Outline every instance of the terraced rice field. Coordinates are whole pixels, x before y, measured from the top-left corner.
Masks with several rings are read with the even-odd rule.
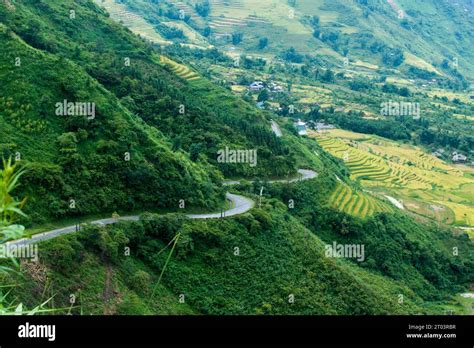
[[[155,43],[164,44],[171,44],[171,42],[164,39],[160,34],[156,32],[155,28],[147,21],[137,14],[133,13],[129,11],[126,5],[118,3],[113,0],[94,0],[97,4],[107,10],[111,18],[118,22],[121,22],[133,32],[138,35],[142,36],[142,37]]]
[[[201,16],[199,16],[196,12],[193,7],[188,4],[181,1],[172,0],[170,3],[173,3],[176,8],[182,11],[184,11],[183,13],[187,16],[188,16],[195,22],[200,26],[202,26],[205,24]]]
[[[209,26],[213,29],[215,37],[222,37],[230,35],[234,31],[240,28],[244,28],[253,24],[270,24],[267,20],[249,12],[248,7],[246,7],[245,1],[237,0],[211,0],[210,3],[212,11]]]
[[[418,148],[394,142],[383,138],[335,129],[321,133],[309,132],[310,136],[315,137],[324,150],[343,160],[350,171],[352,179],[360,182],[363,186],[370,187],[377,192],[397,197],[401,200],[406,199],[406,209],[444,223],[453,223],[458,226],[474,226],[474,202],[472,190],[474,186],[474,180],[461,169],[451,166],[437,158],[425,153]],[[360,196],[360,193],[351,193],[349,188],[338,188],[331,199],[334,206],[353,215],[364,216],[363,203],[354,201],[353,195]]]
[[[282,1],[266,0],[254,1],[256,0],[210,0],[211,8],[211,27],[215,32],[220,33],[232,32],[238,28],[242,28],[256,24],[260,25],[265,24],[271,24],[286,28],[292,33],[301,34],[299,33],[311,34],[311,30],[303,25],[297,20],[294,20],[290,14],[294,9],[290,7],[287,3]],[[295,16],[299,14],[295,13]]]
[[[166,26],[175,28],[183,31],[184,36],[185,36],[188,43],[194,45],[196,45],[203,48],[211,46],[207,43],[207,42],[205,38],[199,33],[183,21],[162,21],[162,24],[166,25]]]
[[[292,94],[297,98],[299,103],[312,106],[317,101],[320,105],[327,104],[332,106],[334,102],[333,93],[331,90],[323,88],[306,85],[301,85],[297,84],[292,87]]]
[[[201,77],[187,66],[178,63],[164,56],[160,56],[160,62],[162,65],[169,66],[174,73],[180,77],[190,82],[198,81],[201,80]]]
[[[366,62],[364,62],[359,60],[353,63],[352,64],[356,66],[372,70],[377,70],[379,67],[376,65]]]
[[[392,212],[393,208],[388,204],[368,194],[361,192],[357,192],[353,190],[347,185],[343,183],[339,183],[335,190],[332,194],[329,201],[332,207],[340,211],[342,211],[350,215],[362,218],[369,217],[379,212]]]
[[[346,141],[332,137],[331,135],[319,134],[317,138],[320,145],[331,154],[344,160],[351,172],[351,179],[364,181],[365,185],[378,185],[393,188],[430,189],[439,186],[446,188],[456,188],[471,181],[463,176],[462,172],[446,165],[437,159],[429,155],[415,152],[411,153],[409,149],[398,148],[394,146],[385,146],[382,150],[382,145],[360,143],[356,141]]]
[[[405,61],[405,65],[406,64],[435,73],[439,75],[443,75],[430,64],[422,59],[408,52],[404,52]]]
[[[466,231],[470,238],[470,239],[474,241],[474,230],[468,230]]]
[[[451,209],[454,213],[455,214],[456,224],[458,224],[464,226],[474,226],[474,207],[456,203],[450,202],[437,202],[444,205],[445,205]]]
[[[451,101],[457,98],[458,99],[462,102],[468,104],[474,104],[474,100],[470,98],[470,94],[469,93],[461,92],[454,92],[445,90],[437,89],[433,89],[427,92],[427,94],[431,97],[437,96],[440,97],[446,97]]]

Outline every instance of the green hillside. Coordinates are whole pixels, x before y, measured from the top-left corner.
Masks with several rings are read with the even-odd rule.
[[[264,0],[256,2],[249,0],[194,0],[150,2],[143,0],[135,1],[125,0],[116,5],[114,0],[101,2],[108,8],[127,5],[129,11],[125,24],[134,24],[136,14],[146,19],[156,32],[169,36],[168,40],[205,48],[210,44],[226,50],[236,47],[228,52],[232,55],[243,53],[268,58],[280,57],[284,51],[292,47],[300,54],[321,58],[329,66],[342,66],[346,56],[353,63],[370,63],[383,69],[400,69],[406,74],[411,67],[434,73],[439,77],[451,74],[457,69],[472,81],[474,72],[469,62],[474,58],[470,49],[474,44],[470,30],[474,22],[468,12],[472,10],[472,3],[467,0],[457,2],[432,0],[416,1],[359,0],[355,1],[333,0]],[[169,35],[169,28],[177,28],[180,33]],[[264,47],[259,45],[262,38],[268,40]],[[236,41],[231,38],[237,34],[240,38]]]
[[[237,96],[227,84],[216,82],[210,70],[194,67],[192,59],[224,69],[230,58],[217,50],[191,50],[187,38],[178,38],[175,45],[163,47],[138,36],[131,29],[149,32],[148,24],[158,26],[158,39],[177,34],[162,27],[161,20],[177,21],[175,9],[182,9],[189,17],[183,32],[190,34],[212,24],[213,30],[237,26],[243,31],[257,25],[280,36],[282,41],[311,46],[314,42],[331,55],[339,55],[337,48],[314,37],[309,23],[297,14],[310,9],[308,1],[261,1],[249,10],[250,1],[210,1],[210,12],[189,2],[121,1],[141,15],[139,19],[121,11],[131,30],[112,18],[100,4],[110,6],[110,1],[74,0],[51,1],[39,0],[9,1],[0,1],[0,154],[12,158],[25,171],[12,195],[19,200],[26,196],[26,204],[13,205],[18,216],[23,209],[27,216],[13,221],[26,225],[28,231],[44,231],[97,217],[139,214],[139,221],[87,225],[80,231],[39,243],[40,262],[21,261],[18,272],[0,272],[0,310],[6,300],[32,308],[50,298],[46,306],[60,314],[215,315],[284,315],[443,314],[447,307],[462,315],[470,312],[456,299],[471,286],[474,278],[474,251],[468,235],[397,209],[379,195],[365,192],[360,181],[369,178],[382,180],[392,173],[380,158],[367,174],[359,164],[374,158],[336,140],[298,136],[293,123],[297,117],[314,121],[324,118],[390,135],[408,143],[412,132],[393,121],[366,119],[364,115],[343,118],[343,113],[319,113],[319,109],[290,114],[291,95],[280,95],[280,110],[255,108],[256,95]],[[228,191],[256,202],[247,212],[227,218],[193,219],[180,213],[192,211],[216,212],[227,206],[223,195]],[[309,78],[294,72],[295,90],[325,92],[328,98],[346,92],[352,99],[362,98],[362,93],[343,84],[327,70],[323,75],[330,90],[322,84],[302,88]],[[355,34],[346,22],[357,19],[339,17],[347,8],[340,1],[329,3],[322,0],[312,3],[326,15],[319,18],[322,25]],[[216,153],[225,148],[258,151],[258,164],[220,162]],[[389,4],[358,1],[350,4],[350,10],[363,15],[364,7],[375,6],[365,24],[391,17]],[[328,245],[352,246],[366,250],[358,257],[328,255]],[[0,192],[0,213],[4,214],[13,200],[4,186]],[[302,181],[294,180],[298,168],[317,171],[313,179]],[[416,180],[398,164],[389,164],[400,167],[399,181],[426,184],[427,180]],[[60,110],[66,102],[88,103],[84,109]],[[341,148],[357,156],[349,163],[339,159]],[[278,19],[294,7],[296,17],[278,23]],[[461,147],[470,147],[463,128],[449,139],[463,135]],[[251,64],[245,74],[266,74]],[[272,132],[270,120],[281,127],[281,137]],[[250,34],[244,31],[242,45],[247,45]],[[378,94],[367,87],[366,99]],[[238,179],[240,183],[228,186],[227,179]],[[0,259],[0,271],[10,262]],[[231,20],[217,11],[234,15]],[[0,222],[2,232],[8,219]],[[246,18],[247,29],[239,22]],[[289,63],[283,69],[295,69]]]
[[[90,227],[75,236],[64,237],[41,244],[43,261],[36,267],[25,265],[21,279],[14,275],[12,280],[23,284],[14,293],[16,300],[31,306],[55,294],[50,307],[63,308],[60,313],[89,314],[300,314],[440,314],[449,304],[459,313],[466,313],[461,305],[449,301],[449,294],[462,288],[458,286],[472,277],[472,252],[463,239],[452,238],[449,233],[413,223],[400,216],[380,215],[363,222],[325,208],[328,192],[320,190],[336,184],[325,176],[315,181],[289,187],[285,185],[266,185],[267,194],[261,208],[231,220],[192,221],[177,215],[160,216],[144,214],[140,223],[121,223],[112,227]],[[367,259],[360,265],[358,261],[326,257],[325,245],[334,243],[365,244]],[[283,204],[290,197],[298,197],[294,211]],[[449,256],[452,245],[460,246],[459,257]],[[71,294],[75,295],[74,307],[69,303]],[[252,194],[252,188],[246,188],[247,196]]]
[[[159,131],[150,127],[123,107],[115,96],[103,87],[80,67],[71,61],[30,46],[11,30],[1,25],[0,38],[4,52],[0,60],[2,84],[0,88],[2,109],[1,118],[1,146],[4,156],[12,155],[28,165],[29,171],[24,180],[24,194],[28,195],[31,208],[30,217],[35,223],[68,215],[81,215],[147,206],[152,207],[169,207],[175,205],[177,197],[182,190],[189,191],[189,205],[217,207],[221,194],[213,186],[212,170],[205,170],[205,166],[191,162],[184,153],[173,153],[167,140]],[[70,100],[93,101],[97,106],[95,117],[79,116],[68,117],[55,114],[55,103]],[[21,57],[21,67],[13,67],[16,57]],[[70,208],[71,200],[75,200],[75,208]],[[150,190],[156,195],[148,195]]]
[[[35,222],[66,216],[92,214],[104,211],[124,210],[129,211],[143,207],[177,209],[179,199],[186,199],[188,207],[217,208],[219,191],[214,186],[223,177],[207,163],[219,166],[225,176],[282,176],[294,174],[296,167],[288,146],[274,136],[265,117],[247,104],[203,79],[192,84],[176,75],[171,68],[161,64],[159,55],[133,34],[109,20],[100,9],[91,3],[84,5],[73,3],[43,3],[36,7],[26,2],[14,4],[14,9],[1,5],[0,13],[3,24],[1,38],[5,53],[1,58],[2,86],[2,128],[1,147],[5,156],[18,154],[32,166],[25,187],[35,187],[27,192],[36,208],[30,215]],[[226,147],[238,149],[254,149],[258,151],[258,167],[217,163],[217,151]],[[95,103],[97,113],[94,118],[57,116],[55,106],[62,101]],[[72,198],[77,202],[77,210],[71,211],[68,207]],[[70,9],[77,11],[75,19],[68,18]],[[15,66],[17,56],[21,66]]]

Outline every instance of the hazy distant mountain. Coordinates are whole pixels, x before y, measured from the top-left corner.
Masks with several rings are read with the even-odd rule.
[[[245,0],[165,0],[161,1],[123,0],[123,4],[148,20],[166,40],[184,42],[200,46],[210,44],[236,52],[243,52],[264,57],[276,57],[292,46],[300,54],[320,57],[329,65],[342,65],[345,57],[353,61],[362,61],[386,68],[395,68],[405,71],[411,66],[441,74],[449,73],[449,68],[457,69],[469,79],[474,79],[474,68],[469,63],[474,57],[474,42],[471,34],[474,29],[473,1],[419,0],[264,0],[257,1]]]

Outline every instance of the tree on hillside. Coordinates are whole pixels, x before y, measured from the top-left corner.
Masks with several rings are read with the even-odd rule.
[[[267,47],[269,41],[267,37],[262,37],[264,38],[260,38],[258,46],[259,49],[263,49]]]
[[[301,63],[303,60],[303,56],[297,52],[295,48],[293,47],[291,47],[283,53],[282,58],[287,61],[289,62],[296,63]]]
[[[257,101],[260,102],[264,102],[268,100],[270,96],[268,90],[265,88],[266,89],[262,89],[257,98]]]
[[[232,43],[233,45],[237,45],[242,42],[244,34],[241,32],[235,32],[237,33],[232,33]]]
[[[311,22],[310,20],[311,25],[315,28],[319,28],[320,24],[320,17],[315,15],[311,17]]]
[[[203,36],[205,37],[209,37],[211,35],[212,29],[208,26],[206,26],[203,31]]]
[[[198,14],[203,17],[208,17],[211,9],[210,4],[208,1],[206,1],[202,3],[198,3],[195,5],[195,9]]]
[[[442,68],[445,69],[449,69],[450,67],[450,63],[448,59],[444,59],[441,65]]]
[[[405,97],[409,97],[411,95],[410,90],[406,87],[401,87],[399,91],[399,95]]]
[[[172,145],[172,150],[175,151],[179,150],[182,146],[182,139],[180,135],[177,135],[177,136],[173,138]]]
[[[195,143],[191,144],[189,152],[190,154],[190,159],[194,162],[196,162],[199,158],[199,156],[201,152],[201,144],[198,144]]]
[[[73,132],[62,133],[57,139],[57,142],[59,146],[59,151],[63,157],[64,160],[69,163],[71,161],[78,160],[79,156],[77,149],[77,145],[78,141],[75,133]]]
[[[322,81],[327,82],[333,82],[335,78],[334,73],[331,69],[327,69],[325,73],[321,76]]]
[[[403,62],[405,58],[404,57],[403,51],[401,49],[397,48],[398,49],[385,49],[382,57],[383,63],[391,67],[396,67],[400,66]]]

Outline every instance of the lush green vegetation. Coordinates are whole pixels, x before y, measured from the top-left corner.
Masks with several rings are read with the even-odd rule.
[[[325,208],[326,203],[325,194],[318,185],[299,185],[295,187],[284,187],[277,195],[278,187],[274,191],[269,187],[271,196],[280,196],[284,202],[294,197],[298,197],[298,201],[291,213],[301,219],[306,226],[324,241],[330,244],[336,239],[338,243],[359,244],[365,244],[368,259],[363,263],[363,267],[378,272],[396,280],[400,280],[415,291],[418,295],[427,299],[440,299],[443,292],[438,290],[455,290],[459,281],[468,283],[472,278],[472,246],[469,242],[466,233],[454,239],[449,230],[441,230],[433,224],[420,225],[395,212],[377,214],[372,218],[363,220],[342,213],[336,214]],[[325,184],[325,187],[334,187],[336,179],[325,179],[333,184]],[[459,253],[462,257],[456,256],[452,249],[460,245]]]
[[[336,182],[326,175],[312,182],[290,185],[264,185],[266,194],[261,208],[234,219],[213,221],[192,221],[177,215],[160,216],[144,214],[140,223],[120,223],[112,227],[90,227],[75,236],[64,237],[42,244],[42,272],[48,275],[48,281],[34,278],[29,269],[24,272],[25,286],[15,294],[27,303],[36,299],[43,293],[56,293],[55,306],[66,306],[72,293],[78,301],[72,312],[95,313],[138,314],[337,314],[440,313],[450,293],[461,291],[462,285],[472,279],[472,248],[463,237],[455,238],[448,232],[417,224],[400,215],[382,214],[363,221],[335,211],[326,205],[330,189]],[[336,243],[365,244],[367,260],[359,265],[357,261],[332,259],[325,256],[324,245]],[[260,183],[240,187],[249,195],[259,192]],[[459,247],[458,257],[452,254],[453,246]],[[289,199],[294,199],[294,208],[288,208]],[[104,294],[110,290],[110,298]]]
[[[15,301],[15,299],[9,296],[11,291],[15,289],[16,284],[11,282],[12,278],[19,274],[19,265],[16,258],[9,254],[5,242],[12,239],[16,239],[24,237],[25,233],[25,228],[17,223],[18,218],[25,215],[21,210],[27,199],[19,200],[13,196],[15,191],[20,183],[20,179],[25,172],[25,169],[19,169],[17,164],[12,164],[11,158],[7,160],[3,159],[0,171],[0,250],[1,254],[0,263],[0,279],[2,280],[0,288],[0,315],[32,315],[38,313],[52,312],[44,307],[51,299],[43,300],[39,306],[38,302],[30,301],[32,310],[24,307],[23,303]]]
[[[250,0],[233,0],[211,3],[200,0],[190,0],[185,2],[165,1],[122,0],[130,9],[146,18],[150,23],[165,22],[170,20],[182,22],[195,32],[202,33],[208,28],[210,32],[206,37],[209,44],[228,47],[237,44],[233,37],[225,34],[239,33],[238,47],[253,55],[288,57],[288,61],[299,62],[306,57],[318,57],[331,66],[341,65],[345,57],[354,61],[359,60],[383,66],[387,71],[399,67],[405,72],[416,73],[418,68],[422,67],[425,75],[427,67],[432,71],[438,70],[437,77],[441,71],[451,74],[457,82],[451,86],[467,86],[463,74],[472,78],[474,71],[469,63],[473,57],[470,48],[474,43],[469,31],[472,26],[472,19],[469,15],[473,5],[467,0],[456,2],[431,0],[421,3],[405,0],[393,2],[370,0],[348,2],[343,0],[301,0],[297,1],[277,0],[263,0],[258,3]],[[187,35],[183,42],[204,46],[203,42],[197,42],[194,35]],[[264,45],[259,44],[263,38],[267,39]],[[297,51],[288,55],[289,48]],[[404,53],[410,53],[408,59]],[[446,35],[446,28],[450,34]]]
[[[418,49],[403,46],[425,27],[414,8],[406,21],[399,21],[389,5],[367,0],[351,3],[320,1],[312,8],[309,1],[277,2],[265,19],[246,12],[250,1],[225,6],[214,2],[120,1],[149,22],[162,36],[178,43],[165,48],[141,38],[110,18],[98,1],[83,0],[6,2],[0,2],[0,154],[28,167],[15,194],[29,197],[21,222],[27,226],[95,215],[107,216],[137,211],[143,214],[138,222],[120,222],[111,226],[87,226],[81,232],[40,243],[40,263],[22,262],[21,273],[0,274],[0,284],[17,284],[10,294],[12,303],[23,303],[31,309],[51,297],[49,307],[76,314],[440,314],[454,296],[466,290],[474,279],[474,248],[466,233],[453,234],[448,228],[400,211],[365,190],[360,181],[398,179],[390,184],[437,184],[429,179],[421,180],[400,169],[397,173],[380,161],[364,169],[369,160],[349,145],[297,136],[293,120],[326,121],[345,128],[427,146],[468,151],[473,145],[470,121],[450,116],[472,112],[472,105],[454,90],[464,89],[465,78],[443,61],[445,54],[421,43]],[[223,178],[244,179],[232,190],[262,203],[248,213],[228,219],[191,220],[177,212],[182,199],[188,209],[217,210],[224,202]],[[378,114],[381,103],[393,98],[410,101],[416,96],[427,111],[420,119],[369,117]],[[224,148],[258,150],[258,165],[218,163],[217,151]],[[365,246],[365,260],[326,257],[325,247],[334,243]],[[429,80],[436,76],[436,88],[451,88],[450,95],[399,85],[392,77],[402,78],[394,68],[407,76]],[[349,72],[322,56],[308,55],[307,47],[323,49],[333,57],[350,57],[349,66],[364,65],[363,74]],[[94,115],[60,115],[57,110],[62,101],[94,103]],[[294,176],[298,168],[318,170],[318,179],[291,184],[269,183],[269,179]],[[239,63],[219,49],[234,44],[245,52],[257,51],[275,61],[243,55]],[[220,48],[198,50],[182,45],[192,43],[202,36]],[[2,186],[0,208],[21,206]],[[267,75],[265,91],[253,93],[244,86]],[[446,39],[449,50],[472,39],[459,32],[455,42]],[[442,10],[466,23],[466,18],[443,2]],[[269,126],[272,119],[283,129],[283,137],[277,137]],[[382,42],[394,28],[401,29],[400,38]],[[356,156],[346,163],[338,158],[342,149]],[[240,18],[216,17],[219,11],[235,11]],[[235,27],[229,39],[214,35]],[[462,73],[470,74],[470,66],[460,59]],[[387,29],[365,32],[383,21]],[[276,81],[284,91],[275,92],[268,82]],[[12,221],[3,219],[0,229],[11,228]],[[231,92],[243,85],[242,99]],[[252,2],[259,12],[268,2]],[[286,19],[289,9],[296,9],[296,17]],[[256,101],[264,102],[265,111],[255,108]],[[422,57],[430,62],[429,67],[418,60]],[[317,18],[314,9],[323,11]]]
[[[214,187],[222,177],[211,165],[219,166],[225,176],[279,176],[294,173],[296,169],[288,147],[273,135],[265,118],[246,103],[233,98],[230,93],[203,80],[199,85],[191,85],[160,64],[158,55],[151,47],[108,19],[100,9],[91,3],[86,5],[66,2],[53,4],[42,2],[34,6],[27,2],[15,5],[15,12],[2,5],[0,11],[3,24],[0,33],[5,54],[1,57],[2,87],[2,125],[1,150],[6,155],[20,154],[22,160],[31,162],[31,169],[25,180],[26,193],[31,197],[29,216],[35,223],[48,219],[118,210],[129,211],[140,207],[177,208],[179,199],[185,199],[188,206],[215,208],[223,195]],[[259,166],[255,167],[217,164],[217,151],[227,146],[231,148],[257,149]],[[55,116],[55,104],[64,100],[96,103],[96,118]],[[74,20],[69,17],[70,9],[77,11]],[[21,65],[15,66],[17,56]]]
[[[247,101],[256,102],[259,95],[248,91],[247,86],[255,80],[264,80],[271,76],[271,80],[277,83],[285,89],[285,93],[271,93],[266,108],[280,115],[310,121],[326,121],[342,128],[364,133],[380,135],[387,138],[421,144],[433,151],[444,147],[448,153],[460,151],[468,156],[474,145],[472,127],[474,107],[468,91],[452,91],[452,80],[447,76],[433,76],[429,71],[412,67],[401,75],[393,76],[391,72],[380,69],[376,71],[358,67],[354,61],[348,61],[348,68],[330,68],[318,58],[302,57],[293,47],[281,53],[283,57],[289,61],[285,64],[267,61],[254,57],[241,56],[239,68],[234,68],[234,61],[227,56],[215,50],[194,50],[176,45],[172,45],[162,49],[168,54],[191,64],[203,75],[212,78],[215,83],[236,91]],[[398,115],[381,115],[383,105],[390,102],[418,104],[419,115],[402,114]],[[293,114],[289,113],[289,104],[296,108]],[[307,93],[312,88],[315,92]],[[321,88],[327,92],[321,93]]]
[[[7,116],[2,117],[2,150],[5,155],[12,155],[30,164],[30,170],[24,179],[24,191],[30,198],[30,217],[36,222],[50,218],[57,218],[68,215],[80,215],[120,209],[131,209],[142,205],[167,207],[176,206],[178,192],[195,190],[187,197],[189,204],[199,206],[216,205],[218,192],[212,187],[212,177],[198,164],[191,163],[185,154],[174,154],[163,135],[148,126],[121,106],[118,100],[72,62],[29,47],[12,32],[3,27],[1,38],[6,54],[2,56],[2,72],[10,76],[9,80],[3,75],[2,95],[6,95],[7,113],[21,113],[22,119],[41,120],[47,124],[47,128],[35,132],[34,137],[28,137],[28,129],[20,128],[10,122]],[[97,116],[92,120],[79,116],[55,116],[55,104],[65,99],[95,102],[97,106]],[[11,65],[17,56],[22,57],[22,65],[13,71]],[[141,184],[147,181],[147,187]]]

